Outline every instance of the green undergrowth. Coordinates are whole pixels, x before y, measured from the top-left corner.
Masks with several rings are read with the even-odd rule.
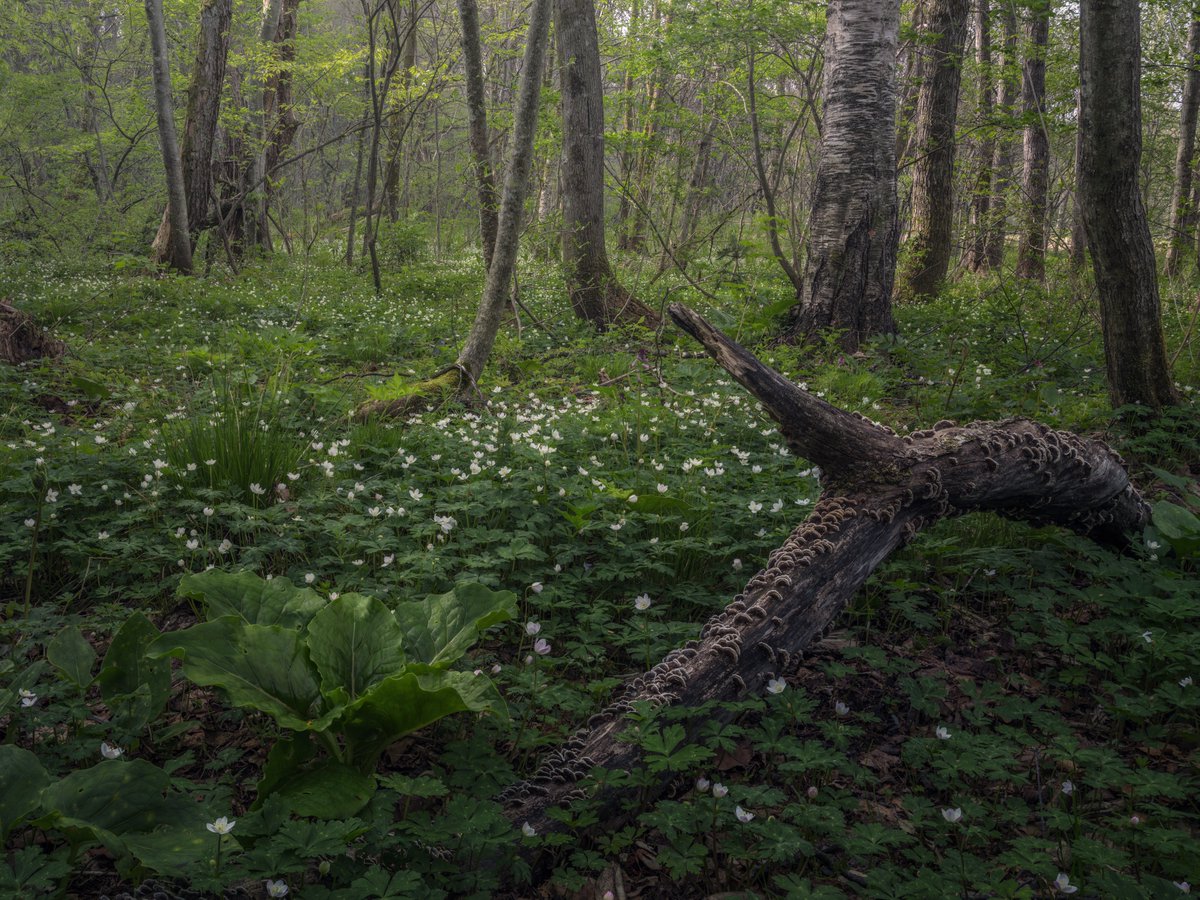
[[[646,896],[878,897],[1053,896],[1060,873],[1086,897],[1164,897],[1200,880],[1196,765],[1200,736],[1200,587],[1191,521],[1200,444],[1197,348],[1180,342],[1185,294],[1164,296],[1183,408],[1158,419],[1109,408],[1093,309],[1068,291],[1046,294],[997,281],[963,281],[935,303],[898,310],[901,333],[850,356],[831,343],[807,350],[771,345],[769,323],[784,297],[777,280],[753,268],[703,274],[722,302],[701,299],[681,284],[635,283],[646,302],[687,301],[825,399],[903,430],[939,421],[1028,416],[1114,443],[1157,503],[1155,526],[1122,557],[1068,534],[978,515],[938,524],[882,566],[830,637],[789,670],[782,691],[740,701],[729,725],[708,710],[637,711],[625,735],[646,749],[645,771],[594,773],[643,793],[669,776],[669,798],[640,802],[621,829],[583,836],[596,814],[584,800],[569,811],[562,835],[523,834],[492,799],[607,701],[619,685],[686,640],[743,585],[819,496],[818,472],[792,456],[755,403],[682,337],[627,328],[595,336],[571,319],[557,276],[529,262],[522,274],[521,330],[506,323],[476,399],[389,421],[355,422],[349,414],[367,399],[393,399],[450,363],[469,326],[482,275],[475,260],[422,261],[389,276],[378,299],[361,276],[318,258],[194,280],[141,278],[121,272],[0,269],[0,294],[33,311],[73,349],[59,364],[0,370],[0,602],[0,722],[11,757],[0,780],[42,769],[48,784],[121,785],[136,762],[152,787],[144,801],[173,826],[105,827],[52,791],[23,804],[0,795],[0,895],[96,894],[147,879],[213,891],[283,879],[295,897],[521,896],[527,871],[518,848],[548,852],[557,887],[574,891],[615,863]],[[516,622],[488,630],[463,663],[495,684],[508,716],[459,714],[421,729],[354,772],[364,803],[332,820],[255,798],[266,769],[309,770],[325,757],[283,759],[294,732],[245,698],[179,682],[162,698],[153,677],[129,682],[130,707],[83,671],[112,653],[113,636],[138,613],[156,633],[195,628],[200,610],[175,595],[180,579],[213,568],[287,579],[325,604],[350,595],[374,598],[371,615],[469,584],[515,594]],[[237,823],[225,837],[203,828],[223,816]],[[101,742],[123,754],[102,761]]]

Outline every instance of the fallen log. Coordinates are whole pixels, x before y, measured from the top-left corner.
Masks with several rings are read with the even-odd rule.
[[[551,832],[558,824],[546,812],[585,794],[580,783],[596,768],[631,771],[641,767],[641,747],[618,740],[636,703],[694,705],[763,693],[767,680],[782,674],[829,628],[876,567],[923,528],[945,517],[984,510],[1035,523],[1060,525],[1105,544],[1121,547],[1148,522],[1149,507],[1130,479],[1120,456],[1105,444],[1024,419],[957,425],[949,420],[902,437],[886,427],[829,404],[783,377],[683,305],[671,304],[670,316],[751,394],[776,421],[792,452],[821,468],[822,495],[811,512],[724,610],[707,621],[699,639],[669,653],[656,667],[630,682],[616,702],[594,716],[563,746],[549,754],[530,779],[507,788],[500,797],[512,822]],[[620,793],[608,788],[598,798],[602,823],[613,826],[619,812]]]

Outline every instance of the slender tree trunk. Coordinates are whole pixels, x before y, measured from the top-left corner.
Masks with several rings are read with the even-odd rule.
[[[1200,109],[1200,4],[1194,8],[1190,26],[1185,59],[1187,71],[1180,108],[1180,127],[1175,166],[1175,176],[1170,211],[1169,242],[1164,265],[1164,275],[1175,278],[1179,271],[1180,256],[1191,243],[1190,230],[1195,227],[1196,216],[1191,201],[1197,120]]]
[[[153,76],[158,133],[166,177],[168,197],[168,216],[171,227],[171,236],[165,260],[170,267],[181,273],[190,274],[192,267],[192,256],[189,236],[187,201],[183,170],[173,116],[168,52],[161,0],[145,0],[153,58]]]
[[[1019,83],[1017,67],[1019,40],[1014,4],[1008,0],[1001,3],[1003,30],[1003,62],[996,108],[996,118],[1005,122],[999,130],[995,146],[992,181],[992,192],[985,250],[988,271],[994,271],[1002,268],[1008,233],[1008,201],[1014,165],[1014,140],[1011,123],[1016,103]]]
[[[697,145],[683,205],[679,231],[672,253],[664,252],[659,271],[665,271],[669,265],[671,256],[678,257],[685,255],[688,245],[692,242],[701,213],[708,180],[712,147],[718,123],[718,117],[710,113],[706,118],[703,132]],[[703,109],[700,114],[704,117]]]
[[[252,125],[252,145],[249,149],[250,163],[244,179],[243,222],[243,240],[247,246],[256,246],[267,252],[272,249],[268,213],[269,209],[266,182],[266,150],[269,132],[266,106],[267,100],[267,86],[265,82],[262,87],[249,92],[249,108]],[[266,52],[273,56],[275,41],[282,14],[283,0],[262,0],[262,10],[258,40]]]
[[[456,362],[460,377],[460,390],[472,390],[482,373],[495,341],[503,311],[509,302],[509,288],[517,258],[521,213],[527,189],[532,162],[541,84],[541,73],[544,62],[551,14],[551,0],[532,0],[524,60],[520,78],[509,162],[499,214],[497,236],[494,254],[475,321]]]
[[[287,154],[301,123],[294,110],[293,76],[292,71],[295,59],[295,40],[297,33],[299,0],[283,0],[279,23],[274,40],[276,47],[276,69],[268,79],[264,95],[264,116],[267,123],[267,138],[264,161],[267,180],[263,187],[265,206],[269,212],[274,187],[270,175]]]
[[[86,51],[88,57],[80,64],[80,73],[84,90],[84,119],[87,130],[94,140],[96,148],[96,164],[89,164],[99,204],[102,208],[111,198],[113,189],[110,174],[110,165],[97,114],[97,98],[95,92],[94,68],[97,55],[102,45],[102,17],[89,17],[88,26],[91,40]]]
[[[1024,204],[1024,225],[1020,236],[1016,273],[1018,277],[1040,281],[1044,280],[1045,270],[1047,200],[1049,181],[1049,140],[1045,117],[1045,80],[1051,6],[1051,0],[1036,0],[1029,22],[1027,54],[1023,70],[1022,99],[1023,113],[1026,119],[1023,141],[1022,192]]]
[[[1083,0],[1080,5],[1082,149],[1079,180],[1084,221],[1100,303],[1110,394],[1115,407],[1138,403],[1156,409],[1176,402],[1164,346],[1154,252],[1139,183],[1141,148],[1140,70],[1140,12],[1137,0]]]
[[[385,210],[390,221],[397,222],[400,216],[400,167],[401,155],[407,129],[405,116],[401,115],[398,107],[392,111],[389,132],[389,160],[385,171],[383,197]],[[416,0],[409,0],[406,30],[403,35],[400,53],[400,67],[401,87],[406,99],[412,80],[412,72],[416,64],[417,44],[418,9]]]
[[[478,8],[476,0],[457,0],[462,28],[462,42],[470,145],[478,194],[480,233],[485,264],[490,270],[496,239],[499,201],[491,156],[485,99],[484,74]]]
[[[562,116],[563,146],[562,159],[563,263],[572,307],[576,315],[602,330],[617,321],[647,320],[657,324],[657,315],[623,289],[612,270],[606,252],[604,206],[604,142],[603,89],[593,0],[556,0],[556,28],[562,83]]]
[[[206,0],[201,8],[197,49],[188,90],[188,98],[181,155],[187,203],[190,244],[193,251],[202,232],[215,223],[218,212],[214,204],[214,166],[222,92],[224,88],[233,0]],[[164,261],[170,242],[170,219],[165,210],[153,247],[157,258]]]
[[[802,280],[804,289],[790,315],[785,331],[791,340],[803,340],[822,329],[841,329],[845,347],[854,349],[866,338],[895,331],[891,302],[898,236],[894,121],[896,98],[895,64],[899,19],[899,0],[830,0],[827,19],[824,120]]]
[[[756,48],[751,47],[748,54],[747,77],[747,103],[750,121],[753,157],[755,172],[767,212],[767,232],[773,255],[793,286],[793,290],[799,295],[802,290],[801,275],[793,264],[791,255],[784,252],[779,239],[779,223],[774,186],[768,174],[762,149],[756,96],[755,65]]]
[[[992,169],[996,143],[993,120],[994,84],[992,80],[991,15],[989,0],[977,0],[975,30],[978,76],[977,117],[982,134],[975,144],[974,164],[975,170],[969,213],[969,234],[965,264],[968,270],[978,274],[986,272],[990,266],[986,251],[992,186]]]
[[[904,300],[922,299],[936,295],[949,269],[954,208],[953,196],[956,126],[963,50],[970,8],[968,0],[930,0],[921,27],[922,37],[933,34],[922,68],[922,80],[918,97],[915,133],[916,155],[914,166],[910,231],[905,254],[905,265],[897,277],[897,298]]]

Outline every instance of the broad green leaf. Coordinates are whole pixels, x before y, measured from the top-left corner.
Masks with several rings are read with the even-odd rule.
[[[349,700],[356,699],[373,685],[402,669],[405,661],[402,647],[403,633],[391,611],[378,599],[352,593],[340,596],[315,615],[309,624],[307,640],[310,656],[320,674],[322,690],[330,694],[341,688]]]
[[[4,838],[14,825],[24,817],[38,808],[40,795],[43,789],[50,781],[50,777],[36,756],[28,751],[10,744],[1,744],[0,749],[0,839]]]
[[[204,600],[209,620],[232,615],[251,625],[277,625],[287,627],[303,627],[327,602],[309,588],[295,587],[287,578],[277,577],[268,581],[250,572],[231,573],[215,569],[185,577],[180,581],[178,596]]]
[[[152,660],[145,655],[148,647],[161,633],[142,613],[138,612],[129,617],[117,631],[104,658],[100,671],[96,677],[103,699],[112,709],[117,698],[135,694],[140,686],[145,685],[149,690],[149,720],[164,706],[170,694],[170,661],[164,659]]]
[[[297,730],[324,730],[340,709],[324,710],[316,671],[297,630],[276,626],[248,625],[230,616],[197,625],[182,631],[162,635],[150,648],[149,654],[156,658],[171,655],[182,659],[184,675],[196,684],[223,688],[234,705],[252,708],[272,715],[281,727]]]
[[[48,644],[46,654],[48,660],[79,688],[84,689],[91,683],[93,677],[92,672],[96,659],[96,653],[89,643],[82,635],[77,627],[69,625],[62,629]]]
[[[78,827],[91,830],[107,844],[102,832],[120,835],[129,832],[146,832],[170,821],[164,817],[166,807],[164,797],[170,778],[163,770],[143,760],[106,760],[90,768],[76,771],[46,788],[42,796],[42,807],[56,816],[58,826]]]
[[[395,617],[404,633],[404,649],[411,660],[442,668],[459,659],[487,627],[515,617],[516,611],[516,596],[510,591],[494,592],[480,584],[460,584],[448,593],[400,604],[395,611]]]
[[[275,793],[284,799],[296,815],[328,819],[343,819],[352,816],[364,807],[375,791],[374,775],[365,775],[351,767],[335,760],[327,760],[312,768],[302,770],[278,786]]]
[[[435,670],[424,666],[412,666],[410,671],[383,680],[347,709],[338,726],[354,749],[355,761],[363,767],[372,767],[379,753],[400,738],[446,716],[457,712],[489,710],[506,715],[504,703],[490,679],[483,675]]]
[[[1200,552],[1200,518],[1185,508],[1165,501],[1153,504],[1152,517],[1154,525],[1162,536],[1168,541],[1179,556],[1190,556]]]
[[[256,787],[257,795],[252,808],[259,808],[273,791],[282,783],[296,774],[301,768],[315,757],[317,748],[309,734],[303,733],[290,738],[278,740],[268,754],[262,777]]]
[[[151,832],[122,834],[121,840],[126,850],[138,859],[142,865],[160,874],[184,876],[188,868],[196,863],[211,857],[215,851],[215,837],[204,828],[204,815],[193,815],[189,824],[174,824],[158,828]]]

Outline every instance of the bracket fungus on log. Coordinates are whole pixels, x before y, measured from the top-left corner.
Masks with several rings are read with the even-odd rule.
[[[985,510],[1016,519],[1063,526],[1105,544],[1121,546],[1148,521],[1149,507],[1130,479],[1120,456],[1105,444],[1024,419],[958,425],[947,420],[903,437],[859,415],[841,410],[792,383],[682,304],[671,304],[669,315],[753,396],[776,421],[791,451],[822,468],[822,495],[810,513],[726,607],[707,622],[699,638],[671,652],[651,670],[629,682],[614,703],[591,718],[570,740],[547,756],[530,779],[509,787],[499,796],[513,822],[527,822],[538,831],[557,827],[546,811],[583,795],[581,783],[594,768],[629,771],[641,767],[641,748],[618,738],[635,703],[690,706],[762,692],[768,679],[780,674],[829,628],[876,567],[923,528],[944,517]],[[600,798],[601,818],[614,818],[620,796],[612,790]]]

